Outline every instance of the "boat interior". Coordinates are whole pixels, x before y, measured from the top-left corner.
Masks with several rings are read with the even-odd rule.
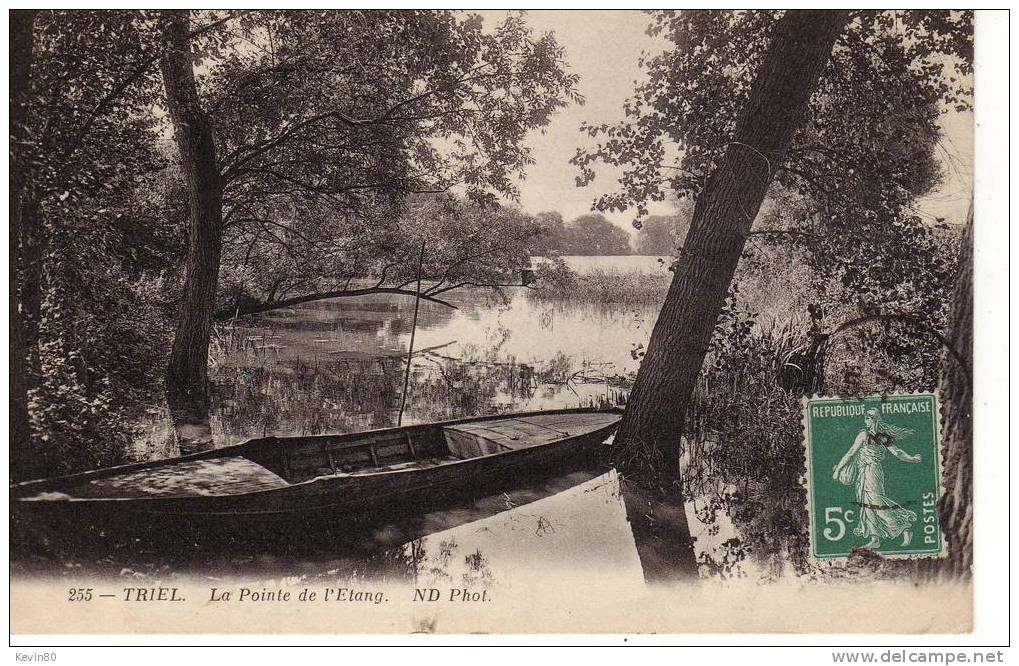
[[[78,498],[228,495],[275,489],[321,477],[364,474],[430,467],[540,445],[606,428],[618,421],[620,415],[610,412],[563,412],[513,416],[451,424],[425,424],[365,433],[253,440],[224,455],[210,455],[160,464],[133,465],[111,474],[87,473],[78,483],[46,484],[36,493],[26,493],[21,499],[38,500]]]
[[[600,412],[544,414],[477,421],[452,425],[427,424],[399,429],[378,431],[356,435],[318,436],[289,441],[287,446],[276,446],[246,454],[248,458],[271,470],[290,483],[297,483],[316,477],[341,474],[362,474],[430,466],[546,444],[556,440],[587,433],[607,426],[619,420],[618,414]]]

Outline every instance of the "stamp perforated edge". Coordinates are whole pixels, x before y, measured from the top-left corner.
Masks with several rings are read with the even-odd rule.
[[[855,400],[862,401],[915,396],[930,397],[934,400],[935,448],[935,458],[937,462],[937,491],[938,521],[940,544],[939,550],[920,553],[874,553],[885,559],[896,560],[940,559],[947,557],[947,538],[941,523],[940,508],[945,492],[943,473],[945,463],[942,444],[944,425],[942,421],[940,398],[937,390],[928,391],[896,392],[858,396],[819,395],[803,396],[801,400],[801,430],[803,434],[804,473],[803,482],[807,500],[809,551],[809,559],[815,563],[847,561],[851,554],[821,557],[816,556],[814,513],[812,485],[811,450],[809,408],[811,402],[821,400]]]

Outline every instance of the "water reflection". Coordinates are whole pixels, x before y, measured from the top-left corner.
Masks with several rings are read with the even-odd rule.
[[[623,479],[620,483],[620,491],[630,524],[645,580],[650,583],[671,582],[680,579],[696,577],[699,572],[694,552],[695,539],[691,537],[686,506],[680,497],[671,501]]]
[[[613,576],[627,577],[637,585],[642,584],[644,573],[623,504],[618,477],[614,471],[599,474],[583,472],[552,480],[534,498],[532,490],[500,499],[511,504],[524,498],[532,501],[489,516],[433,532],[402,547],[402,552],[414,559],[414,581],[417,586],[467,583],[476,580],[486,587],[519,584],[541,587],[543,577],[553,578],[565,571],[581,574],[611,571]],[[496,497],[483,500],[488,503],[501,501]],[[441,517],[432,527],[441,526]]]
[[[556,571],[593,572],[604,570],[642,580],[641,560],[627,518],[618,477],[613,470],[584,469],[556,477],[523,483],[518,487],[450,507],[437,507],[383,521],[352,522],[316,533],[210,534],[192,530],[189,525],[155,526],[149,531],[137,525],[126,535],[91,533],[87,539],[57,530],[44,535],[36,525],[32,534],[12,541],[27,550],[11,555],[15,573],[54,572],[53,558],[60,561],[59,572],[71,576],[123,576],[166,579],[180,577],[261,579],[282,577],[291,581],[341,581],[360,578],[414,583],[418,586],[451,582],[486,586],[530,580]]]
[[[527,298],[526,290],[518,288],[495,293],[489,290],[462,290],[453,300],[457,310],[422,301],[404,424],[493,413],[622,403],[637,364],[629,349],[646,342],[655,313],[653,309],[612,306],[549,304]],[[390,294],[315,303],[221,326],[213,343],[210,376],[213,383],[211,420],[201,439],[218,447],[265,435],[285,436],[354,431],[391,426],[397,423],[413,300]],[[148,460],[177,454],[188,433],[174,432],[164,412],[155,412],[137,426],[140,432],[134,456]]]
[[[648,505],[612,472],[588,470],[546,480],[523,479],[515,490],[365,526],[293,538],[262,534],[218,540],[191,533],[174,534],[171,550],[132,541],[109,544],[107,535],[97,535],[92,561],[65,548],[58,556],[112,575],[151,576],[180,575],[316,578],[377,577],[422,583],[439,578],[489,585],[562,570],[613,573],[636,581],[669,579],[696,573],[695,565],[671,552],[669,540],[684,545],[691,538],[682,506]],[[462,290],[452,298],[457,310],[422,301],[404,424],[492,413],[623,403],[638,363],[630,349],[647,341],[656,314],[653,307],[550,303],[528,298],[524,288],[500,291]],[[397,424],[413,299],[387,295],[315,303],[221,326],[213,343],[210,374],[214,384],[210,430],[215,447],[258,437],[363,431]],[[155,410],[140,424],[135,457],[152,460],[181,454],[181,445],[163,412]],[[691,522],[696,537],[704,533],[704,527]]]

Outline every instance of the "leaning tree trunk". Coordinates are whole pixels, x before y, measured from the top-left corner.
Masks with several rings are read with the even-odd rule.
[[[22,314],[21,289],[22,243],[26,222],[23,218],[24,201],[34,196],[28,190],[29,178],[24,153],[30,135],[28,129],[28,97],[31,87],[31,68],[33,57],[34,10],[11,10],[10,15],[9,60],[10,64],[9,89],[10,104],[9,201],[9,390],[11,475],[16,478],[25,477],[30,458],[31,432],[28,408],[28,347]]]
[[[193,425],[203,430],[208,424],[208,354],[220,264],[222,236],[222,187],[212,124],[200,104],[191,58],[187,13],[182,11],[167,11],[165,17],[164,36],[166,51],[161,60],[161,71],[169,110],[189,194],[189,210],[188,249],[185,266],[183,291],[166,380],[167,400],[177,426]]]
[[[845,12],[821,11],[789,11],[776,24],[771,43],[723,159],[710,176],[696,204],[689,232],[664,304],[654,328],[616,437],[616,464],[626,475],[669,495],[679,482],[679,449],[684,417],[725,297],[752,224],[778,165],[782,164],[846,18]]]
[[[972,381],[973,337],[973,211],[971,206],[960,250],[958,274],[952,304],[950,329],[946,340],[956,354],[945,352],[940,381],[942,422],[943,472],[945,491],[940,508],[942,526],[948,542],[948,557],[941,565],[942,573],[955,577],[970,577],[973,552],[973,507],[972,410],[973,404]]]

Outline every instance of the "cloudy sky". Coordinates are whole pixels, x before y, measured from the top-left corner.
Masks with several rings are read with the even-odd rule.
[[[590,145],[593,141],[578,131],[581,123],[613,123],[622,118],[622,103],[632,92],[635,80],[643,77],[637,62],[643,52],[658,52],[668,45],[666,41],[645,35],[648,18],[638,11],[575,11],[528,11],[527,19],[537,33],[552,31],[564,47],[571,69],[580,75],[579,89],[587,102],[582,106],[574,105],[560,112],[543,134],[535,132],[528,141],[536,162],[529,170],[526,181],[520,184],[522,208],[532,213],[556,209],[568,220],[590,211],[593,200],[616,186],[617,173],[602,166],[596,180],[585,188],[577,188],[574,181],[579,171],[568,163],[579,145]],[[972,177],[972,114],[951,113],[944,118],[945,137],[940,152],[946,175],[944,187],[921,203],[920,209],[927,218],[944,217],[961,223],[969,203]],[[633,213],[607,215],[617,224],[630,231]],[[480,12],[488,23],[499,21],[506,12],[493,10]],[[651,213],[669,213],[668,203],[652,207]]]

